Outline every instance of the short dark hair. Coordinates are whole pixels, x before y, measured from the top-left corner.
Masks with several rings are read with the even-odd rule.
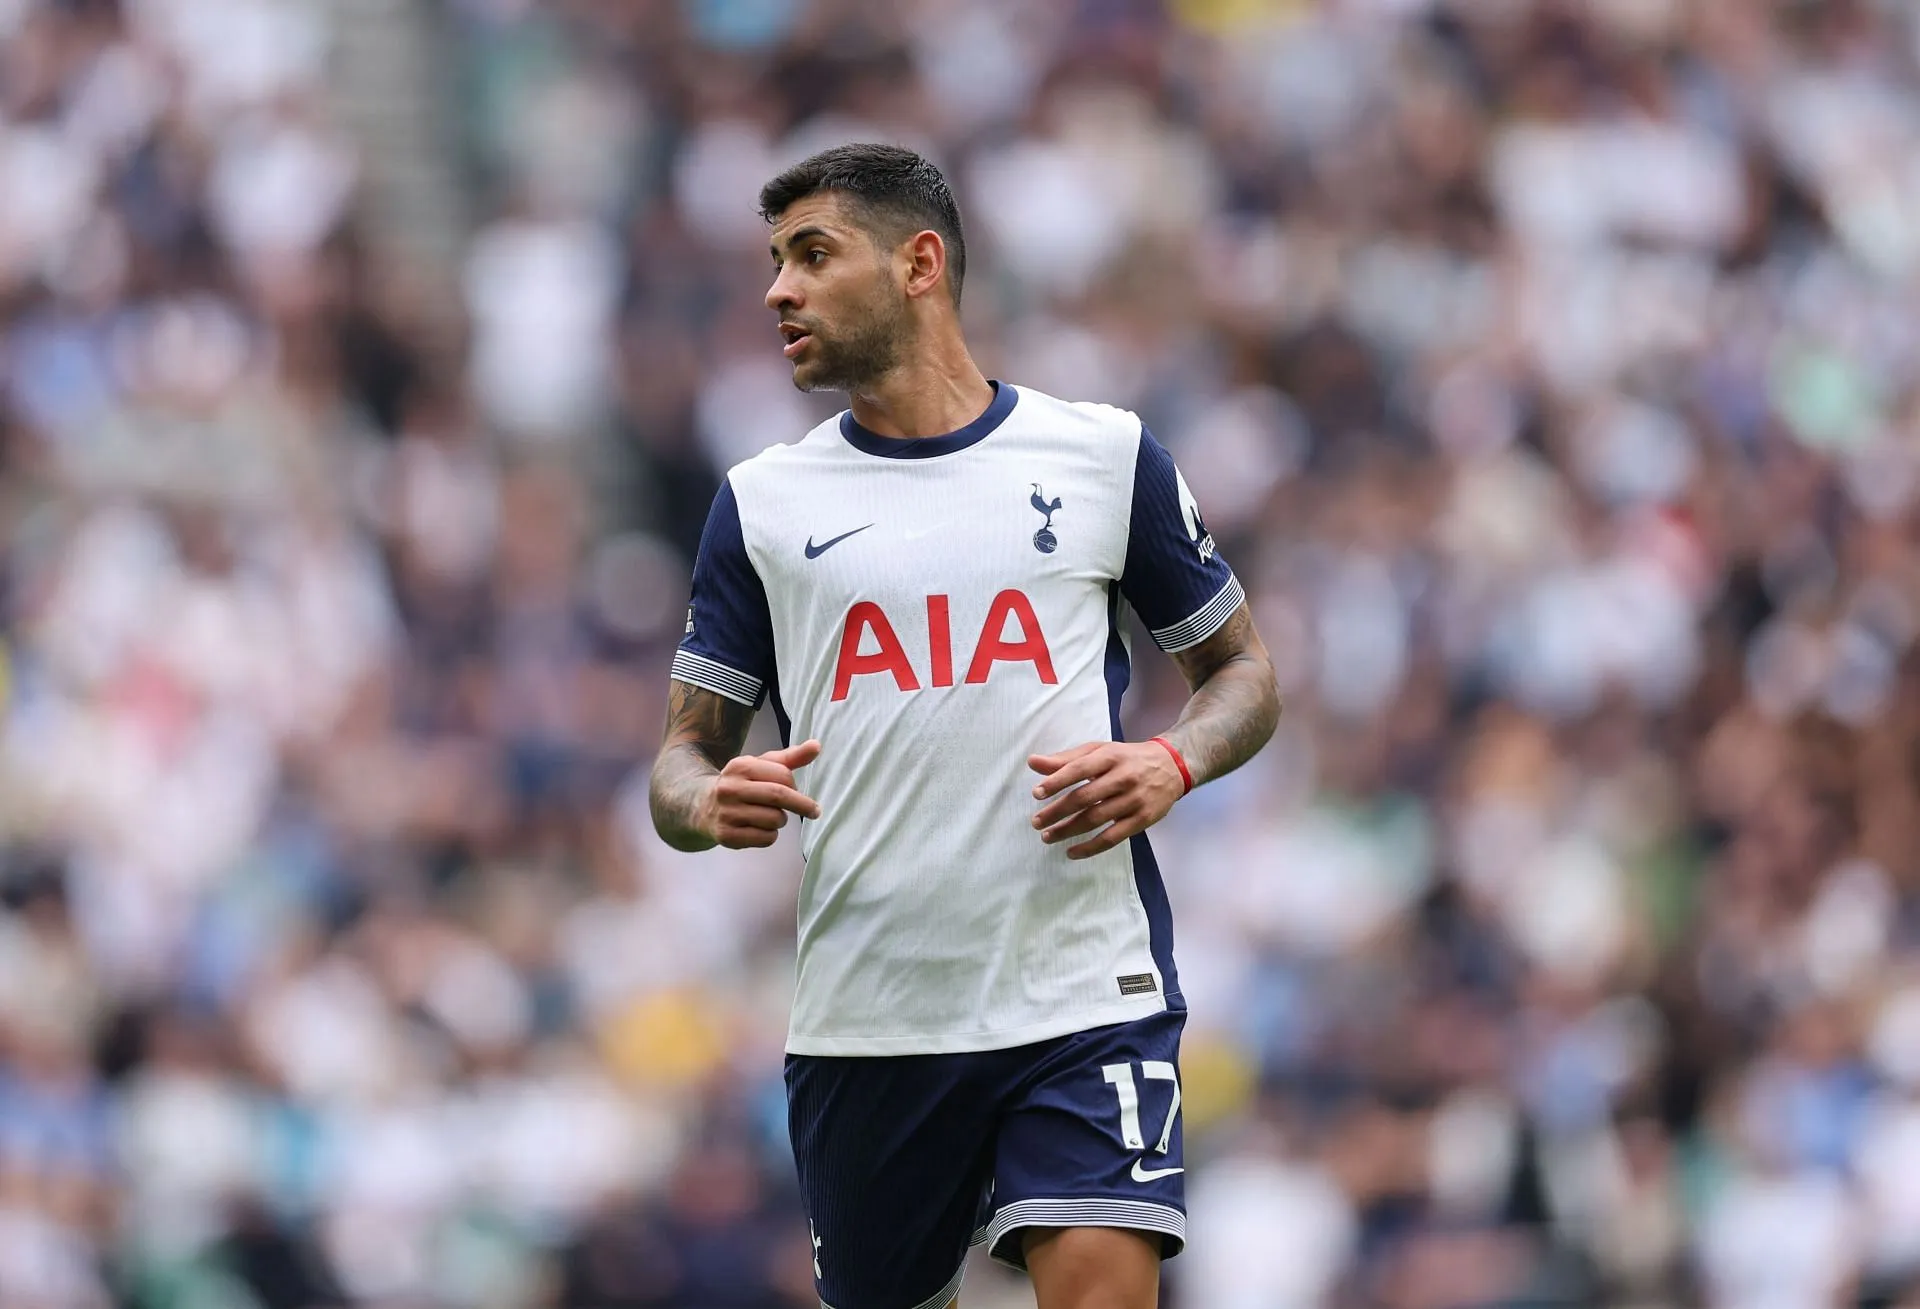
[[[918,153],[903,147],[874,143],[850,143],[823,150],[783,171],[760,190],[760,214],[772,224],[794,203],[823,191],[838,192],[854,199],[876,234],[896,243],[915,231],[932,229],[941,237],[947,249],[947,272],[953,301],[958,304],[965,273],[966,253],[960,213],[949,184],[938,168]]]

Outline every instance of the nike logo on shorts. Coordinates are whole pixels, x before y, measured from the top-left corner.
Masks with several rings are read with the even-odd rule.
[[[816,546],[809,535],[804,550],[805,557],[810,560],[816,558],[830,548],[851,536],[868,529],[875,524],[871,523],[841,534],[830,539]]]
[[[1132,1166],[1131,1175],[1136,1182],[1144,1183],[1185,1172],[1182,1167],[1151,1170],[1144,1169],[1142,1161],[1136,1160]]]

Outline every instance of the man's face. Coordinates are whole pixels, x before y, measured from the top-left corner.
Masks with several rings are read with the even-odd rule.
[[[798,390],[854,391],[866,388],[895,367],[908,327],[906,300],[897,280],[891,251],[880,248],[852,205],[829,191],[799,200],[780,215],[770,238],[777,274],[765,301],[779,315],[785,356],[793,362],[793,379]]]

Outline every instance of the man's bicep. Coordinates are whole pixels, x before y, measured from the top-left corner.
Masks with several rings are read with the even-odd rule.
[[[670,693],[663,748],[684,745],[692,746],[719,768],[742,752],[756,710],[754,706],[690,682],[675,678],[670,681]]]
[[[1209,636],[1198,643],[1170,655],[1181,671],[1190,689],[1198,688],[1223,667],[1238,659],[1254,659],[1264,664],[1270,662],[1268,653],[1254,625],[1249,605],[1243,599],[1225,621]]]

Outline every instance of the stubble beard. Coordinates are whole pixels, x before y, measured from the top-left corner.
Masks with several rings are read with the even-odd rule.
[[[802,392],[833,391],[852,393],[866,389],[895,369],[907,343],[908,323],[905,298],[886,297],[850,334],[835,340],[816,333],[813,344],[815,359],[794,369],[793,384]]]

